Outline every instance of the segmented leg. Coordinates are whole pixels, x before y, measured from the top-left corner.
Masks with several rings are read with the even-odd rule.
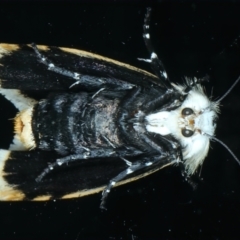
[[[104,157],[108,157],[115,153],[112,149],[104,149],[98,150],[100,149],[89,151],[91,150],[87,149],[88,150],[81,153],[71,155],[61,158],[57,159],[56,162],[53,163],[48,165],[48,167],[44,169],[40,175],[36,178],[37,183],[38,182],[42,181],[42,180],[46,175],[57,167],[62,166],[60,165],[66,164],[70,162],[81,160],[85,160],[91,158],[92,158],[97,155],[99,158]]]
[[[147,160],[143,159],[142,161],[137,161],[131,164],[128,168],[117,175],[117,176],[110,180],[110,181],[106,188],[103,190],[102,195],[100,207],[102,209],[106,209],[105,206],[105,204],[107,197],[109,194],[113,186],[118,182],[122,180],[127,176],[141,169],[147,168],[158,161],[158,162],[162,162],[164,157],[165,158],[167,157],[165,156],[154,156],[151,160]],[[164,165],[163,163],[162,165]]]
[[[34,43],[32,43],[32,47],[35,52],[37,57],[41,63],[47,66],[48,70],[68,77],[76,81],[70,85],[69,88],[77,87],[81,90],[81,87],[98,90],[94,96],[93,94],[93,98],[102,91],[106,88],[112,88],[112,87],[117,90],[128,90],[133,88],[134,84],[129,83],[124,81],[122,81],[119,79],[115,79],[109,76],[110,77],[102,77],[91,75],[83,74],[77,73],[79,72],[70,71],[64,68],[56,66],[53,62],[50,61],[47,57],[42,54]]]
[[[32,43],[31,45],[36,54],[40,61],[42,63],[48,67],[48,69],[59,74],[69,77],[73,79],[77,80],[77,82],[79,82],[81,78],[81,75],[79,73],[70,71],[63,68],[61,68],[57,66],[53,63],[46,57],[40,53],[36,45],[37,44]]]
[[[180,146],[177,142],[166,139],[161,137],[161,138],[157,140],[160,140],[162,144],[157,144],[155,141],[145,134],[141,134],[141,137],[147,144],[160,153],[160,154],[153,156],[150,160],[148,159],[143,159],[143,160],[132,163],[128,161],[126,162],[129,167],[125,170],[120,173],[115,177],[111,179],[109,183],[102,193],[102,197],[101,201],[100,208],[105,209],[105,203],[106,199],[112,188],[115,184],[123,179],[128,175],[133,173],[141,169],[147,168],[148,167],[155,163],[159,162],[163,165],[167,163],[174,163],[178,164],[178,163],[183,161],[182,152]],[[166,159],[166,162],[163,162],[163,159]],[[170,161],[169,159],[169,155],[171,156]],[[164,145],[164,148],[160,146]]]
[[[113,149],[116,149],[116,147],[106,136],[102,136],[111,147],[113,147]],[[131,166],[133,164],[128,160],[123,157],[124,156],[119,156],[119,158],[123,160],[128,166]],[[128,149],[127,149],[125,150],[130,150]]]
[[[185,181],[188,182],[194,191],[196,189],[198,184],[197,185],[197,181],[196,183],[187,172],[185,168],[184,162],[180,162],[180,166],[179,164],[181,171],[181,173],[184,178]]]
[[[175,163],[183,162],[182,151],[180,144],[176,141],[172,140],[170,140],[162,136],[154,136],[145,134],[141,134],[141,139],[154,149],[160,153],[161,155],[165,155],[165,153],[168,153],[169,162],[177,162]]]
[[[172,89],[168,76],[163,64],[159,58],[158,57],[153,48],[152,41],[151,43],[150,36],[150,31],[149,33],[150,27],[150,22],[151,8],[147,8],[147,12],[145,16],[143,30],[143,37],[144,41],[149,53],[150,53],[150,58],[149,60],[139,59],[140,60],[146,61],[151,63],[152,68],[154,72],[159,78],[165,86],[168,89]]]
[[[153,109],[158,109],[158,106],[163,106],[164,102],[166,103],[167,101],[171,100],[174,93],[173,91],[169,90],[167,91],[162,95],[149,102],[148,101],[144,107],[148,112],[152,112]]]
[[[125,148],[119,149],[115,148],[95,149],[89,149],[85,148],[83,149],[86,150],[81,153],[74,154],[61,158],[57,159],[54,163],[48,165],[36,179],[37,182],[41,182],[44,177],[57,167],[60,167],[61,165],[76,161],[80,161],[85,160],[92,158],[99,158],[118,157],[122,159],[124,156],[137,156],[143,153],[140,151],[134,148],[128,148],[130,149]],[[131,162],[126,162],[128,160],[123,159],[126,163],[127,165]]]

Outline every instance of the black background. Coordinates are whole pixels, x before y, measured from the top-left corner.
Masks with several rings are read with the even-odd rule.
[[[78,48],[119,60],[150,71],[150,67],[145,63],[137,61],[137,57],[147,58],[148,54],[142,40],[142,25],[147,6],[152,6],[151,37],[157,53],[164,63],[172,81],[181,83],[184,76],[196,77],[210,76],[210,83],[206,83],[206,90],[209,96],[213,92],[213,100],[222,95],[240,74],[240,3],[236,1],[220,2],[159,1],[151,2],[128,1],[96,2],[35,2],[6,2],[0,4],[0,42],[15,43],[31,43]],[[173,239],[238,239],[240,231],[240,168],[228,152],[217,143],[212,142],[210,152],[203,165],[198,186],[194,191],[182,178],[178,168],[170,167],[141,180],[112,190],[107,202],[107,212],[99,209],[101,194],[78,199],[34,203],[30,202],[0,202],[0,239]],[[240,116],[240,88],[239,84],[223,102],[216,132],[216,136],[222,140],[240,157]],[[7,136],[1,135],[1,142],[5,142]],[[1,108],[1,117],[5,117],[2,103]]]

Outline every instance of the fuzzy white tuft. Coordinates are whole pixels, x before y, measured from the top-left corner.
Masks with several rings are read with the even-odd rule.
[[[187,97],[180,107],[172,111],[163,111],[148,115],[146,118],[147,121],[146,128],[149,132],[154,132],[163,135],[163,136],[171,134],[173,136],[179,141],[182,147],[183,158],[186,169],[189,175],[193,174],[197,170],[198,166],[202,164],[209,150],[210,141],[209,136],[205,135],[205,133],[213,137],[215,131],[216,125],[213,120],[216,119],[219,108],[218,104],[209,100],[209,99],[205,94],[201,86],[197,85],[188,93]],[[190,137],[185,137],[182,133],[182,129],[189,129],[195,133]],[[189,108],[193,110],[193,114],[186,116],[181,113],[184,108]],[[174,86],[177,90],[182,92],[185,87],[181,86]]]

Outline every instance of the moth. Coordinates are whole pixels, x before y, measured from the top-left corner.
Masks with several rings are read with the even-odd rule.
[[[144,41],[150,55],[150,59],[139,59],[150,63],[153,70],[153,74],[121,62],[88,52],[74,49],[31,45],[0,44],[0,76],[1,84],[0,93],[17,108],[18,112],[14,119],[14,136],[13,141],[8,150],[0,149],[0,200],[10,201],[21,200],[30,200],[34,201],[80,197],[102,191],[101,208],[105,208],[105,201],[112,187],[127,183],[139,179],[170,165],[177,165],[181,167],[183,174],[186,178],[191,176],[203,162],[209,150],[210,141],[214,136],[219,108],[219,101],[211,101],[204,92],[201,84],[206,79],[186,79],[185,85],[171,83],[163,64],[154,51],[150,37],[150,15],[151,11],[149,7],[144,20],[143,33]],[[27,94],[32,90],[43,95],[40,99],[30,98]]]

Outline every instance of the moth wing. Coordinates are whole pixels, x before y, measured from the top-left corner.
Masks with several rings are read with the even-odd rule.
[[[4,44],[0,44],[0,79],[2,88],[25,90],[50,90],[54,91],[59,90],[68,90],[74,83],[78,82],[73,88],[73,90],[97,90],[106,86],[109,89],[128,89],[134,86],[153,87],[161,87],[161,84],[155,75],[121,62],[88,52],[75,49],[54,47],[42,46],[36,46],[42,56],[47,58],[55,66],[80,75],[79,81],[78,80],[50,70],[49,66],[41,63],[39,58],[33,49],[31,45]]]
[[[109,181],[119,173],[127,168],[124,162],[118,159],[90,159],[76,162],[67,166],[62,166],[57,169],[55,169],[40,182],[36,182],[36,178],[46,167],[50,163],[55,162],[59,155],[53,152],[48,152],[35,150],[27,152],[2,150],[1,148],[0,153],[0,200],[12,201],[23,200],[33,200],[37,201],[53,199],[59,199],[80,197],[102,191]],[[116,184],[116,186],[121,185],[136,180],[152,173],[170,164],[162,164],[162,165],[154,167],[143,173],[138,173]]]

